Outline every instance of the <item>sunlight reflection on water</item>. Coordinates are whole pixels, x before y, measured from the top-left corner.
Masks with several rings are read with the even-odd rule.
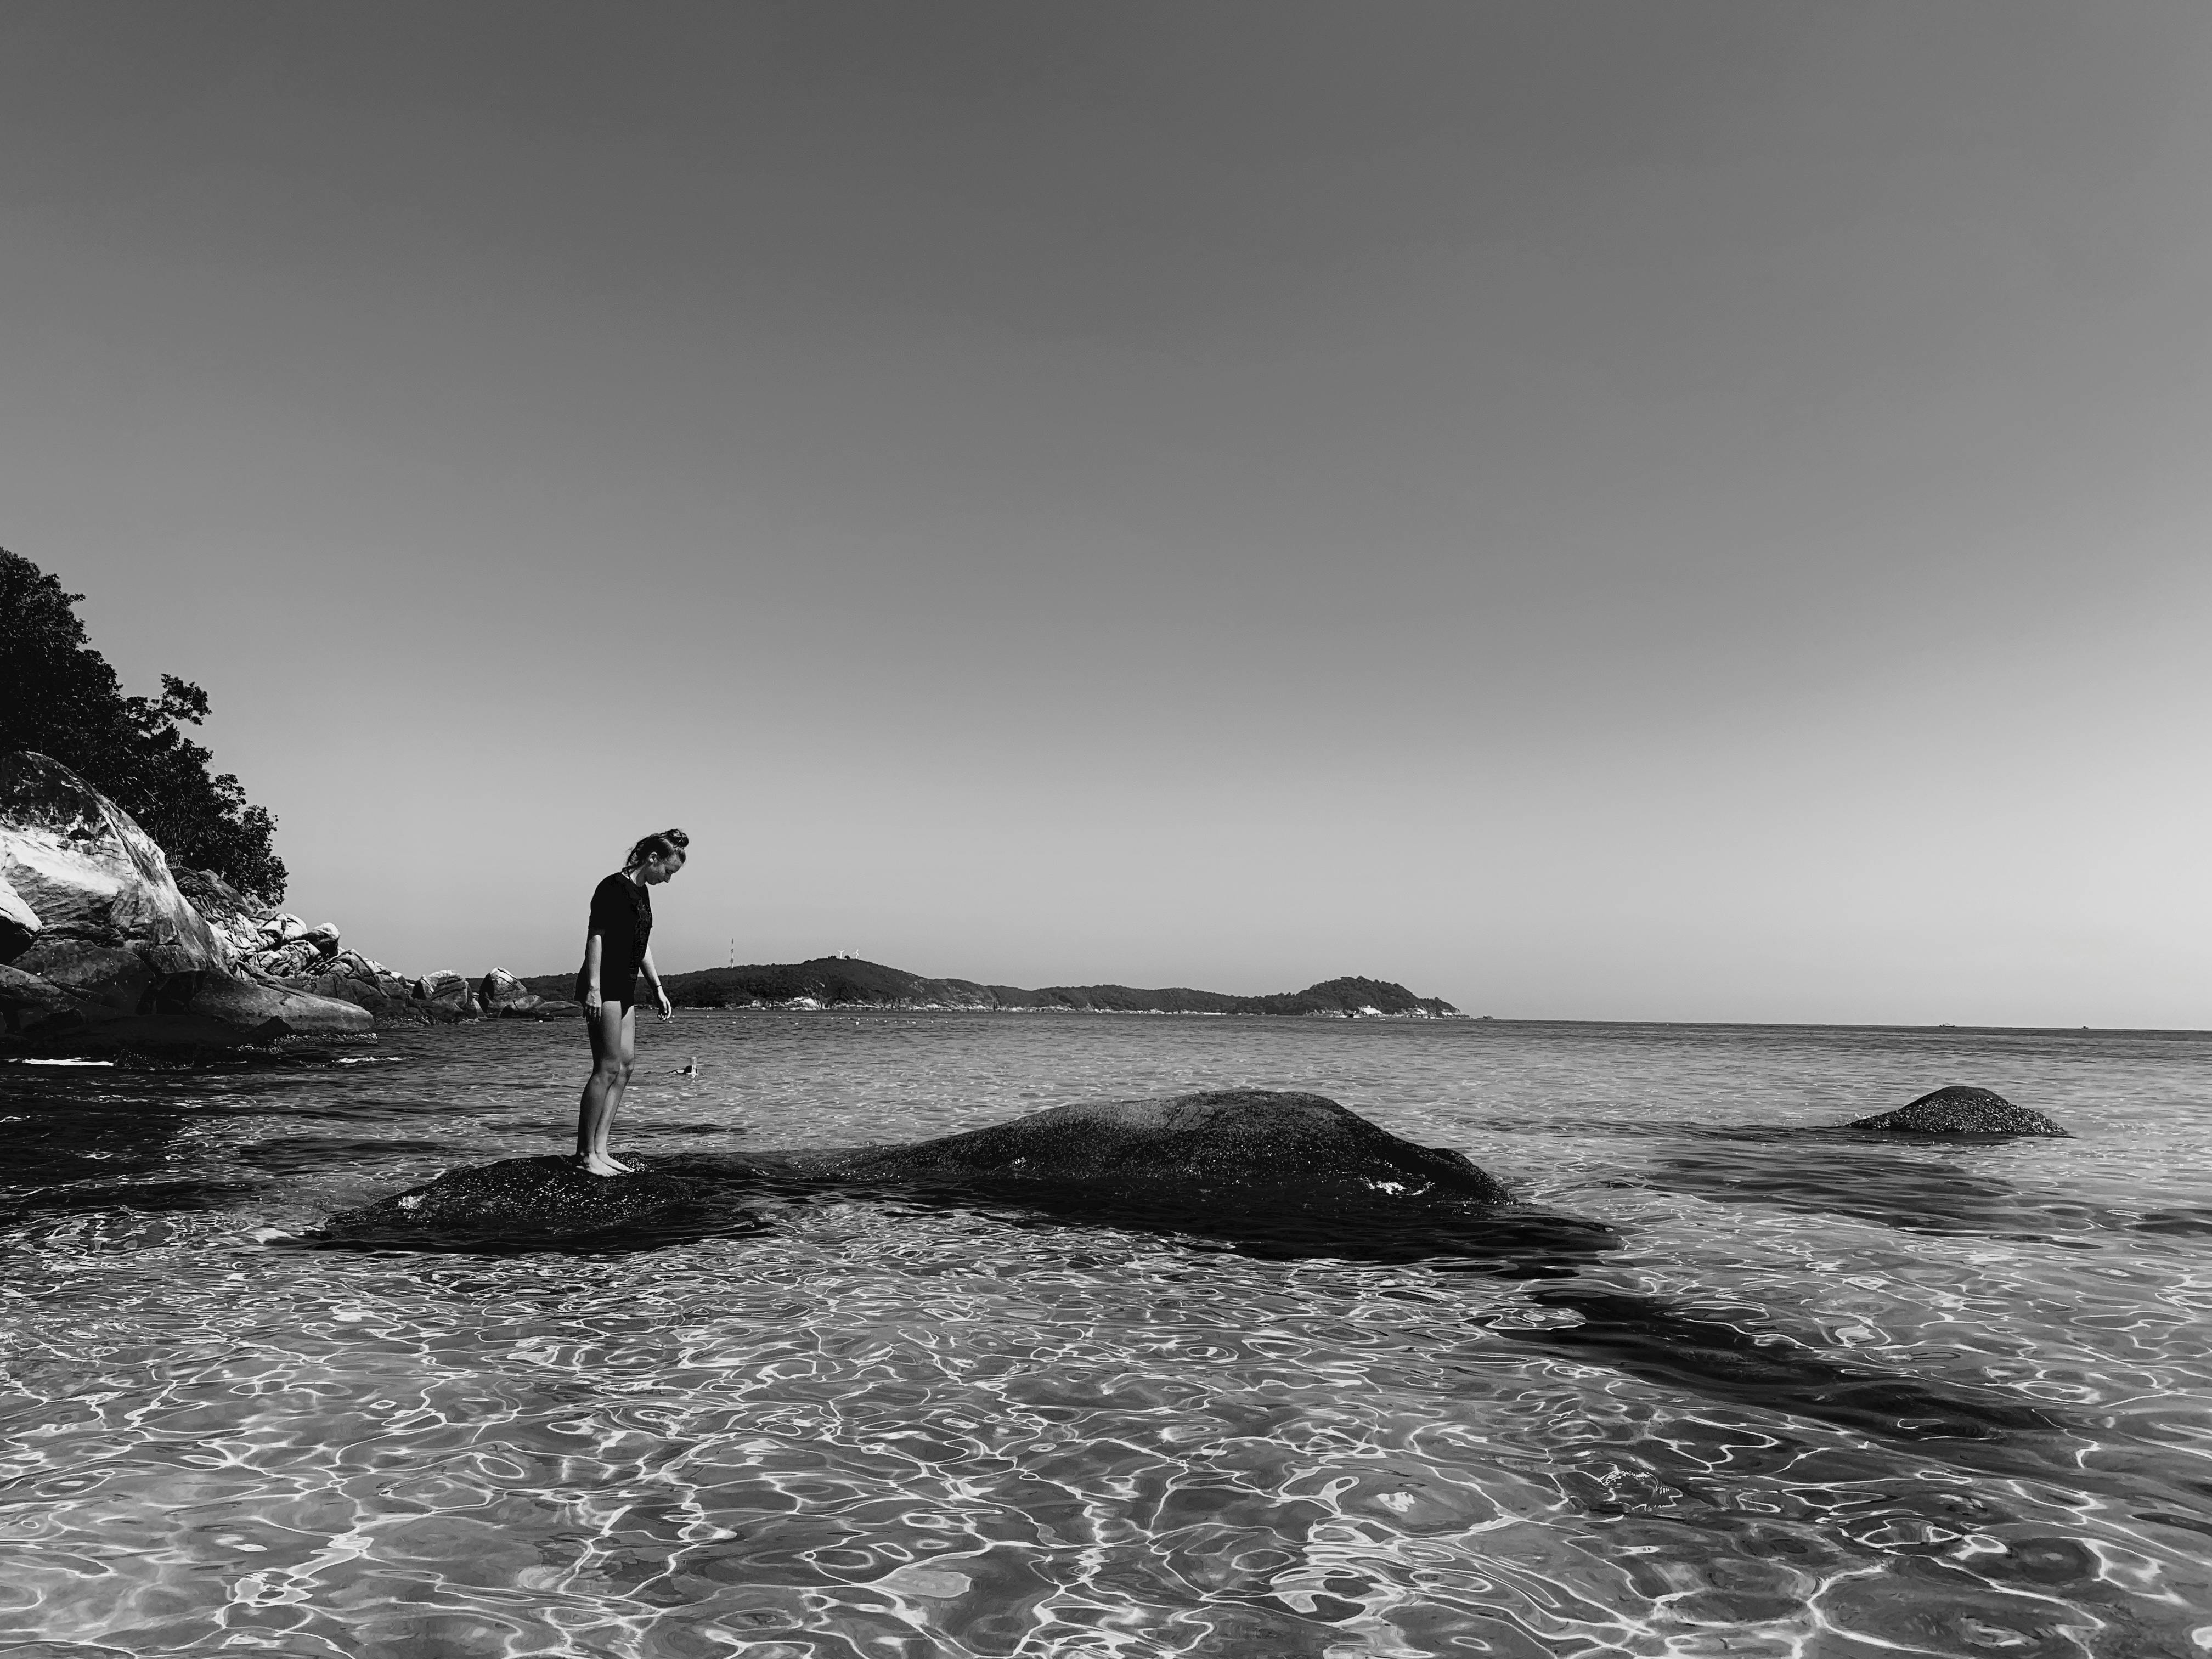
[[[391,1035],[376,1065],[215,1073],[0,1070],[0,1103],[26,1151],[5,1196],[9,1329],[0,1382],[0,1652],[162,1654],[253,1647],[291,1656],[1094,1655],[1297,1656],[2184,1654],[2212,1616],[2206,1345],[2206,1037],[824,1014],[691,1017],[643,1033],[643,1073],[621,1134],[640,1153],[919,1139],[1072,1099],[1243,1085],[1317,1090],[1425,1144],[1460,1147],[1540,1204],[1610,1222],[1630,1243],[1571,1281],[1591,1294],[1658,1298],[1856,1364],[2048,1407],[2063,1429],[1970,1442],[1853,1431],[1792,1406],[1625,1371],[1547,1337],[1580,1317],[1522,1283],[1410,1265],[1261,1261],[1165,1237],[841,1200],[763,1205],[767,1231],[621,1256],[339,1255],[264,1249],[254,1227],[295,1229],[460,1162],[556,1150],[568,1128],[581,1045],[568,1028],[513,1025]],[[1982,1083],[2068,1123],[2073,1140],[1923,1146],[1801,1134],[1954,1080]]]

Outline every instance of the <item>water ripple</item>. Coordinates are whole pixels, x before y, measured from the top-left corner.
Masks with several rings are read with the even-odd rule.
[[[0,1390],[0,1653],[43,1657],[261,1650],[296,1656],[1089,1656],[1347,1659],[1349,1656],[2152,1656],[2187,1653],[2212,1607],[2212,1382],[2200,1337],[2212,1284],[2194,1215],[2212,1158],[2200,1125],[2205,1044],[2150,1036],[1688,1033],[1656,1028],[1340,1027],[1305,1022],[701,1018],[677,1029],[701,1077],[647,1082],[627,1115],[640,1151],[679,1152],[720,1132],[781,1145],[939,1133],[1063,1098],[1235,1082],[1320,1088],[1425,1143],[1462,1146],[1543,1202],[1621,1227],[1632,1248],[1571,1279],[1525,1285],[1407,1264],[1261,1261],[1152,1236],[836,1200],[773,1206],[768,1231],[623,1256],[337,1256],[256,1247],[255,1226],[295,1227],[460,1161],[538,1149],[560,1131],[576,1058],[559,1027],[409,1034],[377,1065],[195,1078],[60,1068],[0,1079],[0,1103],[45,1149],[5,1191]],[[1562,1343],[1613,1297],[1737,1334],[1751,1352],[1877,1372],[2048,1413],[2051,1429],[1922,1446],[1827,1419],[1784,1388],[1732,1396]],[[1966,1073],[2060,1115],[2082,1138],[2020,1150],[1804,1149],[1785,1133]]]

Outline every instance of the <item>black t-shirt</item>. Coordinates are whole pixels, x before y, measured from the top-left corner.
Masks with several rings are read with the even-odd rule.
[[[653,923],[650,897],[644,886],[621,874],[612,874],[599,882],[591,900],[588,931],[602,937],[600,985],[604,998],[633,1000],[634,981],[641,969]]]

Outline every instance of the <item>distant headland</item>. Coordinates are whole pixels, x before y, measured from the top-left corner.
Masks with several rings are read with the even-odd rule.
[[[365,1036],[378,1024],[578,1017],[574,974],[544,975],[525,982],[495,967],[474,982],[450,970],[405,976],[344,946],[336,925],[313,926],[239,890],[215,871],[173,868],[162,849],[125,811],[66,766],[40,751],[0,752],[0,1052],[32,1048],[219,1049],[307,1037]],[[1463,1017],[1450,1005],[1387,981],[1349,976],[1274,995],[1242,996],[1184,988],[1055,987],[1039,990],[923,975],[838,954],[798,963],[736,966],[673,975],[665,982],[674,1003],[689,1008],[883,1009],[1434,1018]]]
[[[1143,989],[1112,984],[1028,989],[951,978],[934,978],[849,957],[826,957],[798,963],[734,966],[665,975],[664,983],[674,1005],[684,1007],[866,1008],[1369,1018],[1464,1018],[1457,1008],[1438,999],[1417,997],[1402,985],[1362,977],[1334,978],[1295,992],[1249,997],[1185,988]],[[537,995],[564,1001],[574,995],[574,971],[525,978],[522,984]]]

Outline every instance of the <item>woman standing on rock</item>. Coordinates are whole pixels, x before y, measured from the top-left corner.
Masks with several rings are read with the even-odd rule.
[[[678,829],[641,838],[630,851],[622,872],[602,879],[592,896],[585,961],[577,980],[576,999],[585,1009],[593,1067],[581,1095],[575,1157],[583,1170],[608,1177],[629,1172],[630,1167],[611,1158],[608,1134],[634,1068],[637,979],[641,973],[651,989],[663,1019],[673,1014],[651,955],[649,941],[653,919],[648,888],[671,881],[684,864],[689,836]]]

